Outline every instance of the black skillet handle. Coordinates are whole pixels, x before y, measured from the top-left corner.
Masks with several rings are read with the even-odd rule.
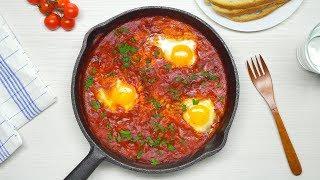
[[[69,175],[64,179],[66,180],[86,180],[98,166],[106,157],[102,151],[96,147],[92,146],[91,147],[90,151],[88,154],[76,167],[76,168],[72,170]]]

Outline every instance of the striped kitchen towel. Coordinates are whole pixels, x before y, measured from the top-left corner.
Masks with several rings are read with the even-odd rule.
[[[48,86],[40,79],[37,68],[31,63],[28,56],[2,16],[0,14],[0,163],[6,160],[22,143],[21,137],[17,131],[19,129],[51,105],[56,101],[56,97],[53,96]]]

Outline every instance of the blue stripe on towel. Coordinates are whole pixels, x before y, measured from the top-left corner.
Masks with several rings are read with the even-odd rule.
[[[30,120],[39,114],[41,111],[34,102],[23,86],[21,82],[6,63],[0,55],[0,69],[4,69],[0,72],[1,77],[2,75],[1,81],[4,85],[8,92],[15,102],[19,108],[21,110],[28,120]],[[14,97],[17,96],[16,98]]]
[[[26,96],[27,100],[29,103],[30,105],[31,103],[31,108],[36,112],[36,116],[37,115],[42,112],[37,106],[31,97],[28,93],[23,85],[20,80],[12,70],[6,62],[4,58],[3,60],[3,64],[7,67],[6,68],[9,72],[18,87],[21,87],[18,89],[21,89],[22,93]],[[1,56],[0,58],[0,64],[1,62]]]
[[[0,80],[1,82],[4,86],[8,92],[10,96],[14,101],[19,108],[28,120],[31,120],[32,119],[30,114],[29,113],[21,104],[22,104],[20,100],[20,97],[16,97],[21,95],[19,93],[15,94],[12,93],[13,91],[11,87],[7,82],[6,83],[5,77],[0,70]]]
[[[4,144],[6,143],[2,143],[0,140],[0,155],[2,160],[3,158],[3,160],[7,158],[10,154],[8,155],[5,149]]]

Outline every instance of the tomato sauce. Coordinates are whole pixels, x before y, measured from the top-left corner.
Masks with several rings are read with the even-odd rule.
[[[194,154],[214,135],[218,128],[226,107],[227,89],[226,75],[220,58],[214,47],[200,32],[185,23],[162,16],[154,16],[134,20],[126,23],[97,40],[88,57],[83,93],[85,104],[86,119],[90,129],[94,135],[100,142],[103,147],[136,162],[154,165],[173,162]],[[191,67],[175,68],[159,53],[159,48],[149,43],[149,38],[156,34],[160,34],[173,39],[193,39],[196,43],[195,53],[197,61]],[[121,79],[135,87],[139,96],[134,108],[127,112],[120,108],[113,112],[104,107],[97,100],[95,95],[98,89],[102,87],[108,89],[115,78]],[[180,104],[183,100],[191,97],[210,98],[215,106],[216,117],[210,131],[205,133],[196,132],[182,117],[183,111]],[[128,51],[132,50],[128,59],[124,60],[119,46],[125,46]],[[156,98],[156,102],[149,101]]]

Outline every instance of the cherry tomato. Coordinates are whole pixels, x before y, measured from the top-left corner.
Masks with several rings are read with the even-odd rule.
[[[51,13],[51,14],[47,16],[44,20],[44,23],[47,28],[53,31],[53,30],[57,30],[55,29],[59,28],[61,19],[60,16],[55,13]]]
[[[71,19],[67,18],[64,16],[61,20],[61,26],[64,30],[69,31],[73,29],[75,25],[75,19]]]
[[[40,0],[39,3],[39,9],[41,13],[47,16],[48,15],[52,13],[55,7],[53,3],[46,0]]]
[[[79,11],[78,7],[74,4],[73,3],[69,3],[65,5],[64,8],[64,16],[70,19],[76,18],[78,15]]]
[[[39,4],[39,0],[27,0],[30,4],[35,5]]]
[[[57,7],[61,9],[63,9],[66,4],[70,3],[70,0],[57,0]]]

